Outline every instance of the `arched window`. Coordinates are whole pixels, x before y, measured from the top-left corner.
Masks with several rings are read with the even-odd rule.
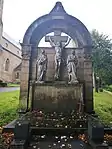
[[[8,47],[8,43],[6,43],[6,47]]]
[[[18,78],[19,80],[19,72],[17,72],[15,76],[17,80]]]
[[[10,61],[7,57],[7,59],[5,63],[5,71],[8,71],[9,69]]]

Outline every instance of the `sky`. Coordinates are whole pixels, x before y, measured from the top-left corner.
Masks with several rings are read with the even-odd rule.
[[[22,41],[25,32],[31,23],[39,17],[45,14],[48,14],[54,6],[56,2],[56,0],[4,0],[3,17],[3,30],[14,39],[17,41]],[[101,33],[105,33],[103,34],[109,35],[110,38],[112,38],[112,0],[60,0],[62,3],[67,13],[79,19],[88,29],[90,31],[93,29],[95,29],[99,31]]]

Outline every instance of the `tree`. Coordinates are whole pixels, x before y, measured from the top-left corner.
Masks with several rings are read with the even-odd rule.
[[[106,84],[112,84],[112,42],[107,35],[97,33],[99,32],[95,30],[93,30],[91,34],[93,42],[93,47],[94,47],[92,51],[92,53],[93,67],[94,71],[98,77],[100,77],[102,81]]]

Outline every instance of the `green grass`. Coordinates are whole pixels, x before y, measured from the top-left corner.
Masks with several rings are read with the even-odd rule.
[[[14,91],[10,92],[6,92],[0,93],[0,126],[4,125],[15,119],[17,116],[17,112],[16,112],[18,107],[19,99],[18,100],[19,96],[19,91]]]
[[[21,84],[9,83],[8,82],[7,87],[19,87],[20,85]]]
[[[95,109],[96,113],[100,116],[101,120],[104,120],[102,121],[106,124],[110,124],[108,123],[112,122],[112,95],[109,94],[105,92],[100,92],[98,93],[94,93],[94,101]]]

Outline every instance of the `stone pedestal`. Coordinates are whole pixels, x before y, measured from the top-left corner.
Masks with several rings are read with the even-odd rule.
[[[38,110],[36,109],[47,111],[57,111],[61,112],[62,111],[77,110],[77,106],[78,102],[81,98],[82,88],[83,88],[82,84],[78,84],[76,85],[61,83],[62,82],[58,83],[53,83],[37,84],[33,85],[35,86],[32,93],[33,93],[32,102],[32,106],[34,110]]]

